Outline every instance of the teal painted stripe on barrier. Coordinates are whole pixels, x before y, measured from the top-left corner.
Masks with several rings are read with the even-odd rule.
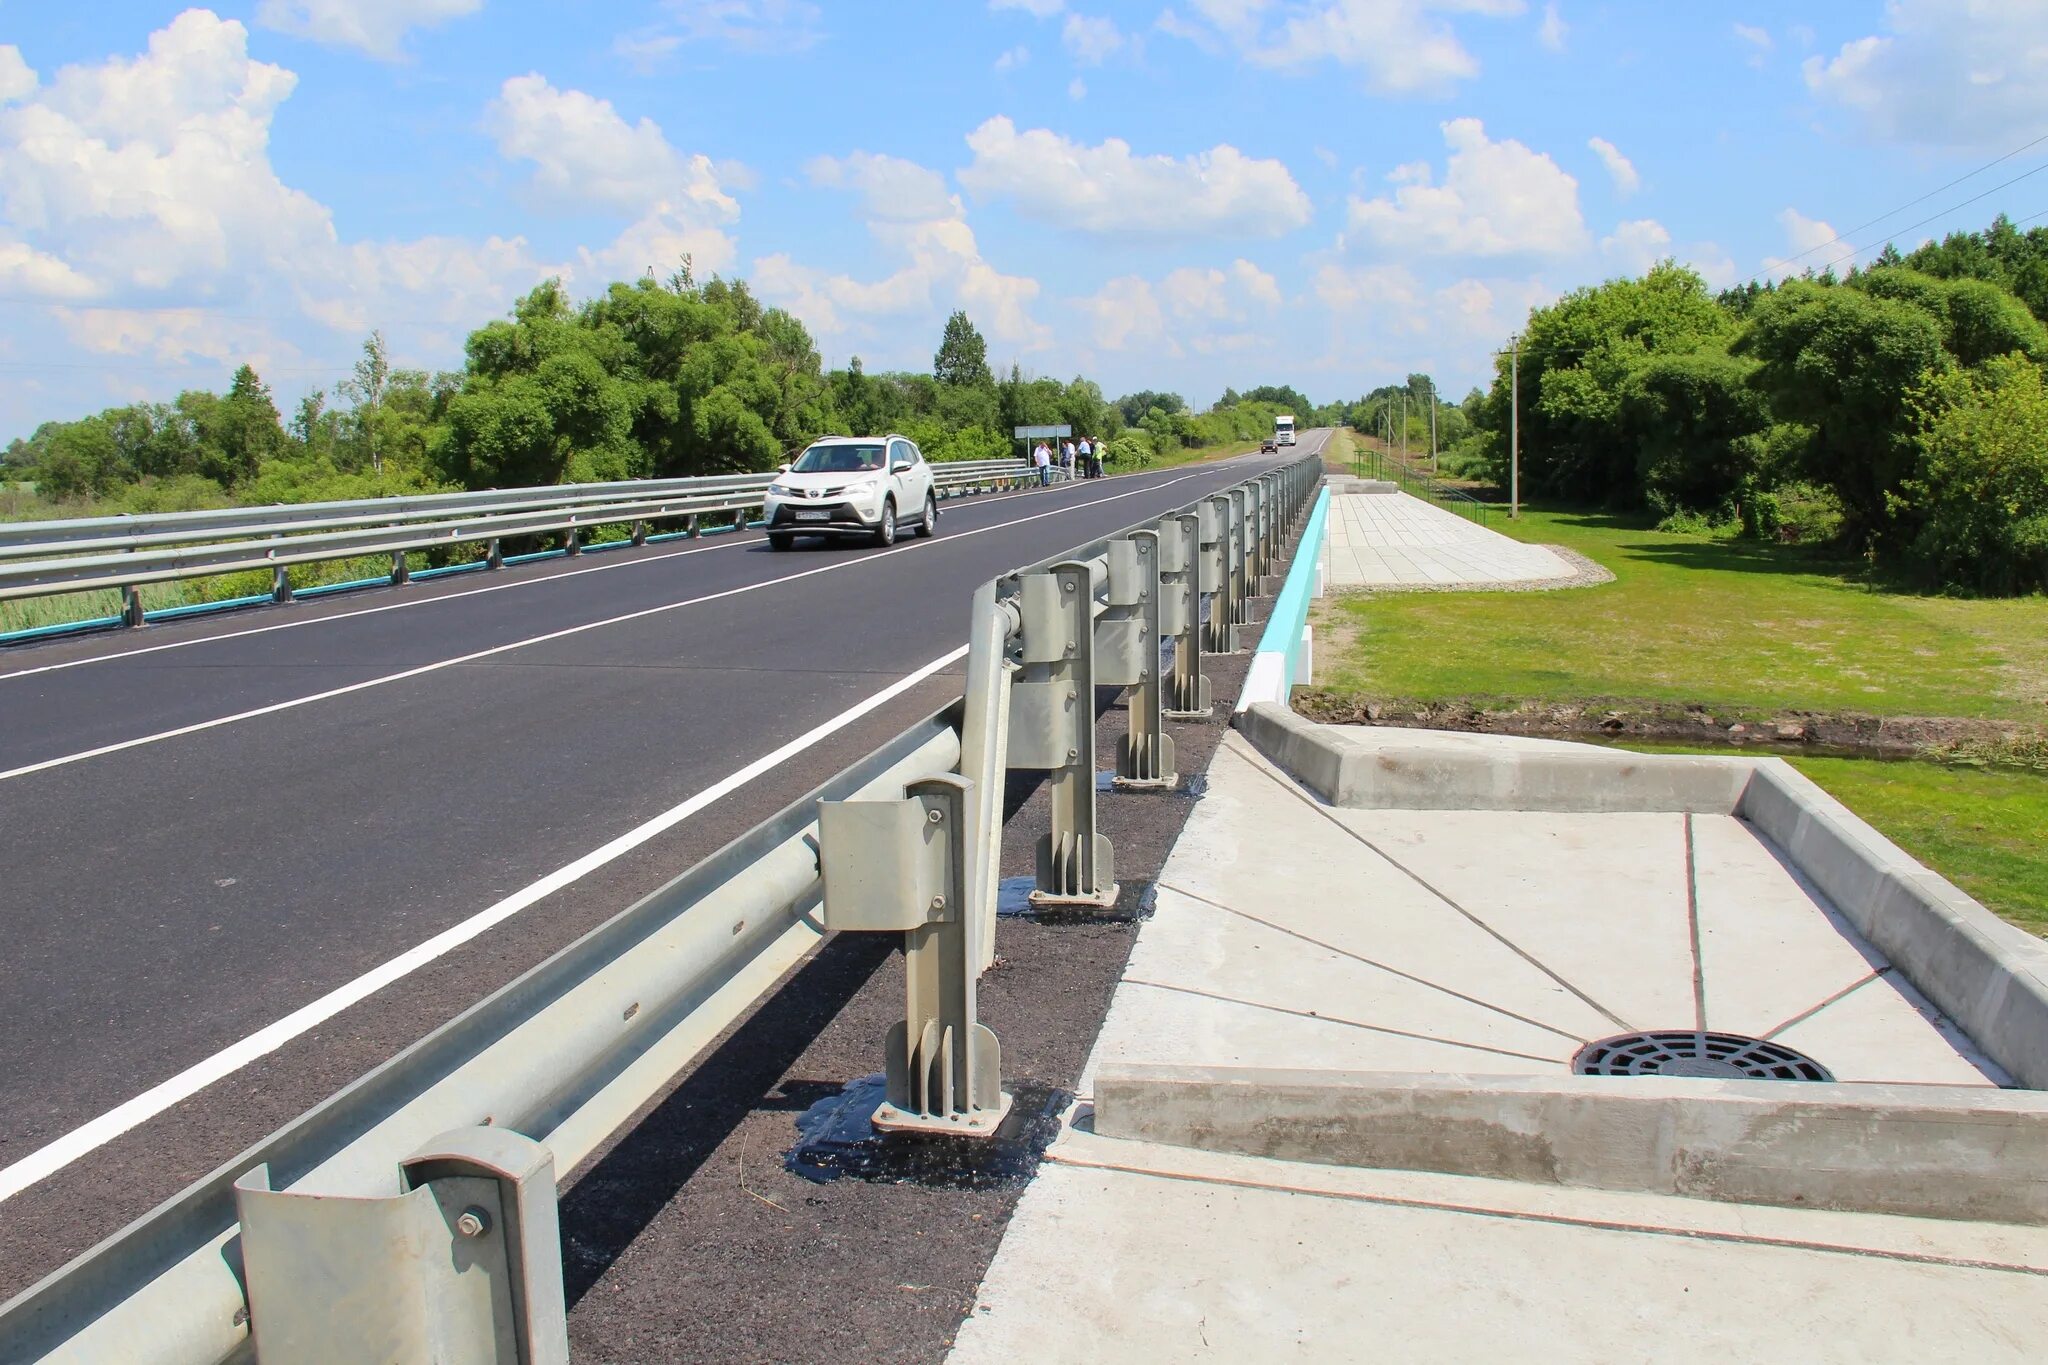
[[[1279,654],[1283,660],[1281,700],[1290,695],[1300,660],[1302,636],[1305,628],[1326,529],[1330,494],[1327,487],[1319,490],[1287,577],[1258,646],[1257,654]]]

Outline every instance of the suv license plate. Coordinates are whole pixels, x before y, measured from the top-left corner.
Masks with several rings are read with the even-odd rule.
[[[824,522],[829,520],[831,513],[827,510],[799,510],[794,513],[796,521],[803,522]]]

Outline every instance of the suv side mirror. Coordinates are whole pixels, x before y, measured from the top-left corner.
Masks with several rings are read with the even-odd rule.
[[[776,467],[777,474],[786,474],[790,472],[792,468],[791,463],[783,463]]]
[[[910,472],[914,467],[914,462],[907,459],[899,459],[891,465],[891,474],[900,474]]]

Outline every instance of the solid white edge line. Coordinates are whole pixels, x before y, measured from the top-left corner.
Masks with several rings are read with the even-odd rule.
[[[718,800],[896,698],[966,655],[969,647],[962,645],[633,829],[390,960],[93,1119],[0,1170],[0,1202],[7,1199],[383,989],[561,889],[663,833]]]
[[[0,682],[102,663],[117,662],[166,651],[200,646],[469,598],[478,595],[540,585],[618,569],[658,564],[698,554],[762,543],[758,535],[735,535],[716,544],[670,549],[662,546],[656,552],[532,577],[519,577],[483,586],[260,626],[139,647],[0,673]],[[1073,484],[1064,484],[1046,488],[1030,488],[1003,493],[978,495],[974,500],[978,506],[1072,489]],[[1217,467],[1245,457],[1234,457],[1210,467]]]
[[[819,567],[575,625],[320,692],[44,760],[0,771],[0,782],[194,734],[403,681],[521,649],[636,620],[754,592],[830,572],[854,569],[922,548],[931,548],[1156,491],[1197,475],[1188,475],[1158,484],[927,540],[917,540],[874,554],[827,564]]]
[[[356,1004],[669,829],[709,805],[897,697],[969,653],[964,644],[637,827],[424,942],[76,1128],[0,1170],[0,1204]],[[1158,490],[1199,475],[1189,474],[1140,489],[965,533],[971,535]],[[834,568],[869,562],[885,556],[870,556]],[[905,550],[943,541],[916,542]]]

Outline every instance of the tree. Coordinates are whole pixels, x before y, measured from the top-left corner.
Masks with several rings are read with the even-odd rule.
[[[363,344],[361,356],[354,365],[351,379],[343,381],[338,387],[342,395],[352,400],[359,443],[374,473],[381,475],[383,455],[378,445],[376,417],[383,401],[390,374],[388,351],[380,331],[373,331]]]
[[[1117,399],[1115,405],[1127,426],[1139,426],[1149,413],[1156,410],[1167,416],[1186,411],[1187,404],[1179,393],[1144,390]]]
[[[1882,541],[1889,527],[1888,499],[1913,467],[1914,453],[1905,421],[1907,397],[1927,373],[1949,367],[1936,320],[1913,303],[1875,296],[1863,290],[1794,280],[1759,305],[1733,351],[1758,361],[1755,381],[1778,420],[1811,429],[1800,464],[1805,475],[1832,489],[1843,505],[1849,534],[1869,542]]]
[[[987,360],[987,343],[963,310],[956,310],[948,317],[940,346],[934,358],[933,374],[939,384],[993,391],[995,382]]]

